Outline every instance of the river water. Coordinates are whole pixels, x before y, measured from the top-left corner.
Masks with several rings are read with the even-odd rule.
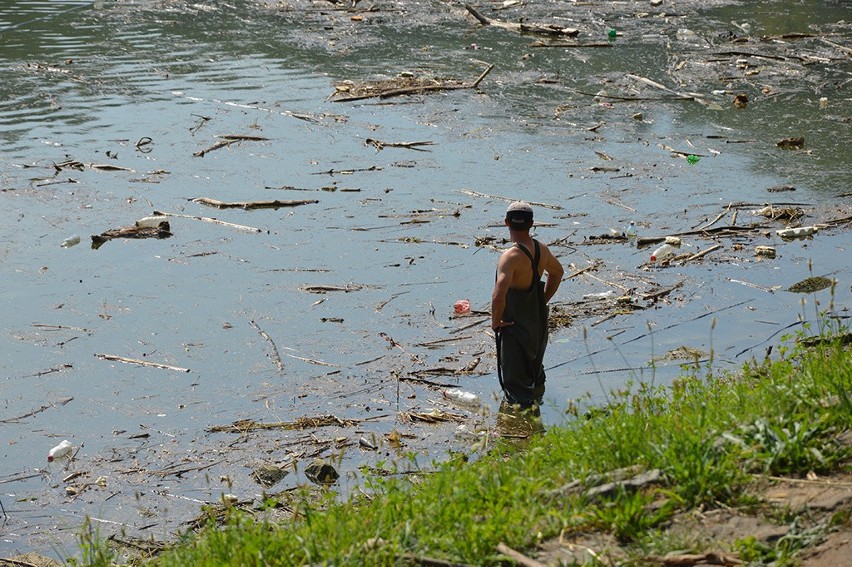
[[[33,550],[57,556],[75,553],[76,535],[88,515],[103,533],[167,539],[206,502],[218,502],[224,492],[251,503],[265,490],[250,477],[259,464],[273,463],[292,471],[274,490],[305,484],[304,467],[315,457],[331,458],[342,475],[335,488],[345,493],[359,483],[361,467],[423,467],[471,444],[456,428],[493,432],[499,392],[487,316],[497,256],[506,236],[501,221],[508,199],[536,202],[537,234],[565,264],[567,277],[594,263],[598,268],[565,279],[553,309],[571,317],[551,334],[544,424],[569,420],[573,408],[606,401],[610,392],[640,381],[665,386],[688,360],[661,356],[683,346],[695,350],[703,368],[733,369],[808,323],[846,318],[851,301],[848,223],[826,226],[810,239],[783,242],[774,232],[786,224],[751,214],[765,203],[802,210],[804,226],[850,216],[850,28],[852,10],[846,2],[778,1],[758,10],[715,2],[663,5],[559,2],[482,12],[501,21],[555,21],[606,47],[534,47],[537,38],[496,26],[481,27],[462,7],[440,2],[413,5],[378,2],[349,11],[328,2],[139,2],[26,1],[0,3],[0,201],[6,220],[0,227],[0,260],[3,272],[0,335],[0,501],[4,508],[0,555]],[[723,245],[702,259],[669,266],[649,265],[650,250],[615,241],[591,244],[588,239],[637,222],[642,237],[681,233],[712,222],[714,226],[764,226],[750,233],[682,237],[685,251]],[[335,83],[413,74],[473,81],[493,63],[479,88],[355,102],[332,102]],[[157,210],[172,213],[170,239],[114,239],[93,250],[89,236],[129,225]],[[241,419],[283,423],[327,414],[360,422],[346,427],[225,433],[208,431]],[[313,200],[318,202],[276,209],[214,209],[191,200],[203,197],[224,201]],[[440,392],[453,384],[482,398],[485,415],[452,406]],[[783,290],[810,275],[837,279],[835,289],[804,295]],[[76,445],[74,462],[46,464],[45,453],[64,438]],[[430,423],[405,418],[439,409],[460,416],[461,421]],[[633,77],[647,78],[678,92],[695,92],[705,103],[680,98]],[[632,296],[634,311],[591,295],[607,293]],[[453,303],[469,298],[475,314],[453,319]],[[224,134],[258,137],[208,151]],[[803,135],[804,148],[782,151],[776,142]],[[756,244],[776,246],[776,259],[755,258]],[[166,366],[155,367],[109,360],[111,355]],[[655,303],[641,296],[679,286]],[[750,98],[744,110],[730,103],[741,92]],[[216,217],[230,226],[188,217]],[[767,192],[784,184],[796,192]],[[401,433],[402,448],[387,439]],[[75,234],[81,244],[62,247]]]

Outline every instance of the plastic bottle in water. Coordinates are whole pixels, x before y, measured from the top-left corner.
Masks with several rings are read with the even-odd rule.
[[[670,244],[665,243],[661,246],[655,250],[652,254],[650,258],[652,262],[661,261],[665,259],[674,255],[676,248]]]
[[[153,216],[148,216],[138,220],[135,223],[137,227],[150,227],[157,228],[161,222],[168,221],[168,217],[164,215],[155,215]]]
[[[445,397],[460,404],[471,406],[479,406],[481,402],[477,395],[460,389],[455,388],[443,391],[444,398]]]
[[[81,239],[79,235],[74,235],[68,238],[67,238],[62,242],[61,246],[65,248],[69,248],[74,246],[80,243]]]
[[[637,242],[638,232],[634,221],[630,221],[629,225],[625,231],[625,235],[629,244],[632,246],[636,246]]]

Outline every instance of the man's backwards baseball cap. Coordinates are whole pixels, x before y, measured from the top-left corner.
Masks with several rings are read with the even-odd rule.
[[[521,201],[515,201],[510,204],[506,212],[506,218],[510,223],[515,224],[522,225],[527,223],[533,219],[533,211],[531,207],[528,203]]]

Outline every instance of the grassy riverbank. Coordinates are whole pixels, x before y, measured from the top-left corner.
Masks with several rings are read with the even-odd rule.
[[[315,493],[287,493],[268,498],[264,511],[225,506],[225,512],[211,510],[211,525],[145,562],[157,565],[495,565],[516,562],[555,564],[590,561],[602,564],[666,564],[665,556],[694,557],[693,565],[703,559],[794,565],[802,550],[823,540],[832,530],[850,530],[849,497],[822,515],[768,498],[767,490],[782,483],[825,483],[835,474],[848,476],[852,439],[852,352],[840,341],[807,340],[790,338],[780,360],[748,363],[738,375],[694,375],[681,377],[671,388],[653,388],[640,384],[612,395],[609,405],[530,441],[526,446],[497,445],[473,463],[460,456],[432,474],[379,477],[348,503],[338,503],[330,496],[318,500]],[[770,537],[765,529],[749,531],[740,522],[733,538],[706,539],[697,523],[715,510],[751,520],[750,525],[774,528]],[[84,563],[109,565],[116,558],[106,543],[84,537]],[[259,519],[282,511],[289,518],[271,524]]]

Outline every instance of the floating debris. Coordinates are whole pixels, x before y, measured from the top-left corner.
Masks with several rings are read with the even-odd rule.
[[[760,257],[771,258],[776,258],[776,251],[775,247],[771,246],[763,245],[759,245],[755,247],[755,255]]]
[[[777,142],[777,147],[784,149],[800,149],[804,147],[805,141],[804,137],[796,137],[786,138],[781,140]]]
[[[791,286],[786,290],[795,293],[811,293],[825,289],[826,289],[834,285],[835,281],[826,277],[819,276],[815,277],[809,277]]]
[[[259,467],[252,472],[251,476],[253,480],[265,487],[269,487],[272,486],[284,478],[289,472],[278,466],[270,464],[266,464]]]
[[[97,250],[105,243],[113,239],[119,238],[134,239],[155,238],[162,239],[171,237],[170,226],[167,221],[161,221],[157,227],[145,226],[130,226],[107,230],[99,235],[92,235],[92,249]]]
[[[337,481],[339,474],[333,466],[321,459],[317,459],[305,468],[305,474],[309,480],[317,484],[330,485]]]
[[[792,239],[809,237],[818,232],[818,227],[814,226],[803,226],[805,227],[800,227],[776,230],[776,234],[783,239]]]

